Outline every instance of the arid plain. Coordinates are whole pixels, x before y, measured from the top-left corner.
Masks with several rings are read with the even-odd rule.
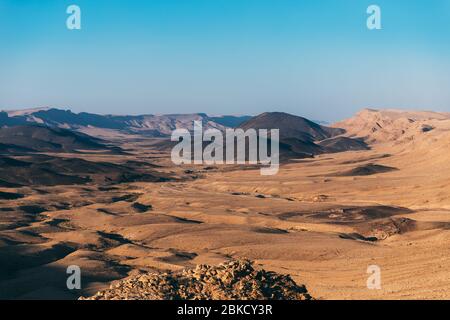
[[[317,299],[450,299],[450,289],[450,115],[444,113],[364,110],[352,118],[332,126],[347,130],[342,136],[364,138],[370,149],[326,154],[284,162],[276,176],[261,176],[258,168],[246,166],[173,166],[167,151],[154,146],[160,145],[160,139],[118,135],[105,130],[86,129],[86,133],[108,138],[113,144],[126,150],[126,154],[68,153],[57,156],[69,158],[79,157],[92,162],[128,163],[165,178],[154,182],[124,182],[105,186],[94,183],[35,187],[1,188],[3,192],[22,194],[21,198],[0,200],[2,227],[0,231],[0,298],[66,298],[71,299],[90,295],[109,286],[112,281],[145,271],[159,272],[174,271],[204,263],[217,264],[234,258],[248,258],[264,269],[290,275],[297,283],[306,285],[310,294]],[[66,267],[77,264],[82,270],[82,291],[69,291],[66,287]],[[378,265],[381,270],[381,290],[369,290],[366,285],[369,265]],[[26,208],[20,211],[5,208]]]

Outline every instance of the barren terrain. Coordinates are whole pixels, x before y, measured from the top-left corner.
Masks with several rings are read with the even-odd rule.
[[[294,160],[282,165],[276,176],[261,176],[258,168],[230,166],[173,166],[167,153],[153,150],[154,138],[129,140],[118,137],[114,142],[127,152],[122,154],[64,154],[69,158],[78,158],[93,162],[111,162],[122,168],[127,163],[141,166],[139,171],[166,178],[158,181],[124,181],[105,184],[94,177],[86,184],[5,187],[0,189],[0,298],[45,298],[72,299],[91,295],[110,286],[111,281],[125,278],[143,272],[179,271],[201,264],[216,264],[239,258],[250,258],[259,267],[282,274],[289,274],[296,283],[306,285],[309,293],[317,299],[450,299],[450,165],[448,153],[450,142],[450,117],[445,114],[424,113],[404,114],[394,111],[383,113],[367,110],[358,116],[335,126],[347,129],[346,137],[365,138],[371,149],[317,155],[313,158]],[[66,267],[77,264],[82,269],[82,290],[69,291],[66,287]],[[381,268],[382,290],[369,290],[366,285],[369,265],[377,265]]]

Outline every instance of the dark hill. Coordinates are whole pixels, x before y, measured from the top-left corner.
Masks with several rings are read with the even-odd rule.
[[[0,186],[5,187],[11,187],[35,185],[51,186],[58,185],[84,184],[93,181],[102,184],[106,184],[143,181],[146,182],[159,182],[168,180],[169,177],[156,171],[138,167],[132,163],[124,165],[116,164],[105,162],[93,162],[78,158],[70,158],[56,157],[44,155],[31,155],[18,159],[0,156]]]
[[[12,144],[8,144],[0,143],[0,154],[19,154],[31,152],[36,152],[36,150],[30,148],[22,147]]]
[[[46,163],[45,159],[58,159],[53,157],[45,157],[33,156],[26,160],[28,161],[17,160],[7,157],[0,157],[0,180],[3,187],[16,186],[42,185],[49,186],[60,185],[83,184],[92,181],[87,177],[83,177],[73,174],[67,174],[67,172],[72,170],[68,169],[61,170],[60,167],[52,167],[51,163]]]
[[[361,139],[354,139],[346,137],[336,137],[321,141],[317,144],[327,150],[328,153],[335,152],[351,151],[364,150],[368,150],[370,149],[366,143]]]
[[[315,155],[320,154],[325,152],[325,150],[313,142],[311,141],[292,138],[284,138],[286,139],[281,138],[280,145],[280,159],[284,160],[296,158],[298,159],[303,158],[309,158]]]
[[[264,113],[253,118],[240,125],[243,130],[254,129],[279,129],[280,137],[280,156],[282,159],[311,157],[315,155],[327,152],[325,148],[315,142],[336,136],[345,132],[343,129],[325,127],[318,124],[305,118],[281,112],[274,112],[270,113]]]
[[[342,129],[325,127],[320,125],[305,118],[281,112],[273,112],[269,113],[264,113],[255,117],[254,117],[240,125],[240,128],[245,129],[280,129],[280,139],[289,138],[294,138],[306,141],[313,141],[326,139],[346,132]]]
[[[93,137],[80,133],[74,132],[70,130],[53,127],[40,126],[36,125],[21,125],[17,126],[0,128],[0,151],[4,153],[27,152],[33,151],[44,152],[75,152],[78,150],[101,150],[118,152],[117,148],[112,148],[102,143],[102,141]]]
[[[0,126],[8,126],[25,124],[27,122],[21,117],[9,117],[7,112],[1,111],[0,114]]]
[[[397,168],[381,165],[369,163],[365,165],[359,166],[353,169],[340,173],[336,174],[336,176],[366,176],[376,174],[389,172],[398,170]]]

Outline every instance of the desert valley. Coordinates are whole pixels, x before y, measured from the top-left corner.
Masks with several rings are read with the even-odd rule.
[[[447,152],[450,146],[450,114],[437,112],[365,109],[349,119],[325,127],[304,118],[283,113],[265,113],[255,117],[211,117],[205,114],[145,116],[105,116],[52,109],[0,112],[0,299],[75,299],[92,296],[123,279],[131,279],[144,273],[162,274],[243,259],[254,261],[253,267],[291,276],[297,285],[303,285],[314,299],[450,299],[450,157]],[[202,120],[206,128],[280,129],[280,153],[282,163],[277,176],[261,176],[258,166],[240,165],[191,165],[175,166],[170,160],[170,133],[177,128],[190,128],[194,120]],[[67,266],[78,265],[82,273],[82,289],[67,290]],[[368,268],[372,265],[380,266],[381,289],[367,289]]]

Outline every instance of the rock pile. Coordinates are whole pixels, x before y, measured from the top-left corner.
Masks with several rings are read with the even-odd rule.
[[[81,299],[98,300],[196,300],[203,299],[226,300],[310,300],[311,298],[305,286],[296,284],[289,275],[283,275],[263,270],[254,270],[252,261],[244,260],[237,260],[215,266],[203,265],[197,265],[195,269],[185,270],[179,273],[149,274],[143,274],[124,280],[113,283],[109,289],[102,291],[91,297]]]

